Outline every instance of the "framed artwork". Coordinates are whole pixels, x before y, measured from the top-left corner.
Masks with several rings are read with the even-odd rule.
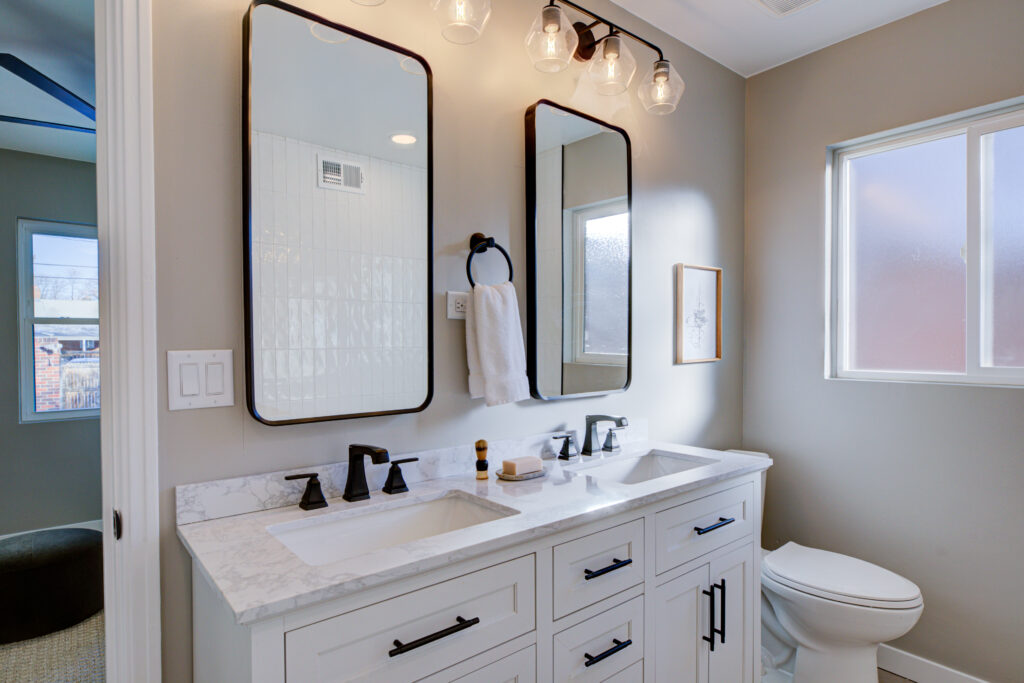
[[[679,364],[720,361],[722,357],[722,268],[677,264],[675,268],[676,286],[676,347],[675,362]]]

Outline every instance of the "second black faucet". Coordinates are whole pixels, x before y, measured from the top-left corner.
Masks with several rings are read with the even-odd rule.
[[[349,448],[349,463],[347,479],[345,489],[342,497],[347,501],[351,502],[369,499],[369,492],[365,473],[364,456],[369,456],[373,464],[381,464],[389,462],[390,458],[386,449],[370,445],[352,444]]]

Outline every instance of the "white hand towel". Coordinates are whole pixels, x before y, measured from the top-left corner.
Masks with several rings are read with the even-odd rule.
[[[489,407],[530,398],[529,385],[526,373],[526,357],[515,289],[511,281],[498,285],[476,285],[469,298],[466,315],[467,345],[467,358],[469,369],[469,387],[472,398],[484,398]]]

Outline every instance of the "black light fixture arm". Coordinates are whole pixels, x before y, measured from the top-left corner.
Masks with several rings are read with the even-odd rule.
[[[593,28],[600,24],[607,25],[610,31],[609,35],[620,33],[630,37],[636,41],[646,46],[658,55],[658,61],[664,61],[665,59],[663,52],[658,46],[585,8],[569,0],[549,0],[549,6],[553,6],[557,4],[562,4],[570,7],[583,14],[587,15],[596,21],[587,27],[588,30]],[[594,42],[599,44],[604,37]]]

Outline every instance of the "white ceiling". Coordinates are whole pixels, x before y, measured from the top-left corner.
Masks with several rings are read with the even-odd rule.
[[[253,15],[252,124],[254,129],[357,154],[362,154],[423,168],[427,162],[427,96],[426,79],[418,63],[380,46],[322,27],[314,34],[308,20],[268,5],[256,7]],[[399,146],[390,141],[394,133],[409,133],[417,138],[415,145]]]
[[[846,39],[947,1],[943,0],[819,0],[786,16],[777,16],[756,0],[613,0],[620,6],[743,76],[748,77]]]
[[[93,38],[93,0],[1,0],[0,5],[0,53],[12,54],[91,104],[95,104],[95,72]],[[95,162],[95,134],[61,130],[0,121],[0,147],[39,154]],[[0,114],[91,128],[95,126],[93,121],[4,69],[0,69]]]

